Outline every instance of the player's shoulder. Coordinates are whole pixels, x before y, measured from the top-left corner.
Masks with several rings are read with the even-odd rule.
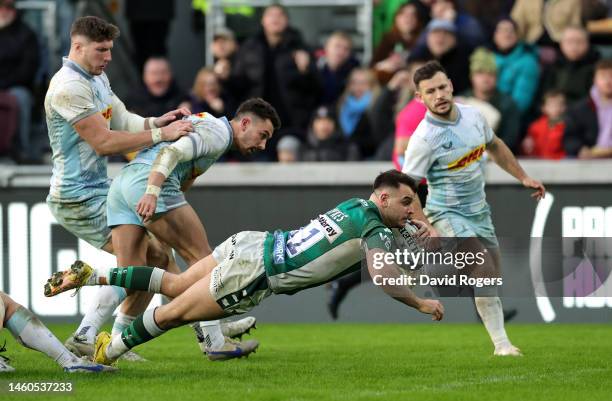
[[[337,208],[341,210],[345,210],[349,211],[350,210],[366,212],[372,210],[376,207],[373,202],[360,198],[351,198],[339,204]]]
[[[444,132],[444,129],[437,125],[432,123],[427,116],[419,123],[419,124],[413,134],[410,138],[409,146],[415,147],[414,146],[418,145],[419,151],[424,151],[423,147],[428,148],[426,147],[432,148],[432,143],[434,143],[437,136]]]
[[[354,223],[364,225],[380,225],[384,226],[380,213],[377,206],[372,201],[360,198],[352,198],[343,202],[337,206],[337,210],[344,213],[349,216]]]
[[[50,82],[48,90],[45,99],[45,103],[54,106],[64,107],[67,105],[79,103],[80,99],[90,98],[93,94],[93,90],[90,82],[79,74],[67,68],[62,68],[54,76]]]
[[[198,142],[206,143],[206,155],[219,157],[218,156],[227,150],[228,146],[233,142],[231,125],[227,119],[223,117],[219,118],[215,117],[209,113],[197,113],[185,117],[184,119],[192,123],[195,133],[189,135]]]
[[[462,118],[466,119],[469,121],[475,120],[480,121],[484,119],[484,117],[477,107],[472,105],[456,103],[456,107],[458,108]]]
[[[184,118],[189,121],[196,127],[200,126],[203,127],[214,127],[224,131],[228,129],[227,125],[223,120],[223,118],[218,118],[209,113],[204,112],[200,113],[192,114]]]
[[[69,68],[63,67],[53,76],[50,82],[50,88],[55,89],[55,92],[66,92],[68,93],[77,91],[90,91],[92,90],[90,81],[77,72]]]

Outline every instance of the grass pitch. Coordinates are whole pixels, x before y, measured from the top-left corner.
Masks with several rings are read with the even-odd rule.
[[[249,400],[486,400],[570,400],[591,401],[612,399],[612,325],[508,325],[509,336],[526,353],[524,358],[495,358],[485,331],[480,325],[430,324],[400,325],[374,324],[261,324],[251,337],[259,339],[262,345],[256,354],[247,359],[212,363],[202,357],[190,327],[177,329],[137,349],[140,354],[149,359],[148,363],[120,362],[118,373],[97,375],[85,374],[65,374],[43,355],[19,346],[5,330],[0,337],[7,338],[8,355],[17,371],[1,376],[0,400],[49,399],[64,400],[165,400]],[[7,382],[37,382],[41,381],[72,381],[75,391],[71,394],[16,394],[7,392]],[[50,325],[51,330],[64,340],[76,325]]]

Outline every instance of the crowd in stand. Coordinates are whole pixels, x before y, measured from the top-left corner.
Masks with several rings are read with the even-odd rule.
[[[128,108],[142,116],[156,116],[183,104],[195,112],[207,112],[217,116],[232,115],[241,101],[251,97],[263,97],[277,109],[284,125],[257,161],[317,161],[392,160],[399,169],[408,140],[426,113],[425,106],[415,98],[412,73],[425,62],[434,59],[442,64],[452,81],[457,101],[477,107],[500,138],[519,156],[544,159],[580,158],[587,159],[612,157],[612,61],[603,59],[593,46],[585,24],[591,19],[607,18],[610,11],[605,0],[488,0],[485,8],[476,0],[374,0],[374,52],[368,64],[357,59],[350,34],[340,31],[331,33],[320,50],[306,44],[300,32],[292,27],[287,11],[280,5],[271,5],[262,12],[259,32],[239,43],[231,29],[216,29],[209,51],[214,55],[214,64],[199,70],[189,91],[184,92],[175,84],[170,63],[163,55],[138,55],[138,62],[142,64],[142,88],[133,91],[125,101]],[[32,108],[30,90],[35,79],[37,56],[26,49],[36,49],[36,39],[12,7],[13,0],[0,0],[0,118],[7,122],[0,130],[0,156],[10,150],[13,142],[17,144],[20,159],[28,160],[39,156],[27,152],[33,148],[28,137],[29,112]],[[240,155],[229,154],[227,160],[245,161]]]

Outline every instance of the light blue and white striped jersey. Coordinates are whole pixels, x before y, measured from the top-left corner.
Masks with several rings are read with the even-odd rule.
[[[174,142],[161,142],[150,148],[142,150],[130,164],[143,164],[152,165],[161,149],[167,146],[173,146],[180,150],[183,156],[182,160],[171,173],[182,183],[203,174],[231,147],[233,139],[233,131],[229,122],[226,117],[217,118],[208,113],[197,113],[183,118],[192,123],[194,131]]]
[[[106,194],[110,181],[107,175],[107,158],[97,155],[93,148],[76,132],[73,126],[79,121],[96,113],[101,113],[111,129],[125,130],[127,112],[123,103],[114,95],[107,77],[104,73],[97,76],[91,75],[74,61],[64,58],[62,68],[52,77],[45,99],[45,108],[49,139],[52,151],[53,169],[49,199],[58,202],[79,202],[97,195]]]
[[[466,216],[473,216],[489,210],[485,195],[484,187],[485,183],[484,170],[485,161],[483,157],[487,144],[493,140],[494,134],[482,115],[473,107],[455,103],[458,113],[457,121],[451,122],[439,120],[428,112],[411,137],[405,155],[405,161],[402,171],[415,179],[427,178],[429,189],[426,207],[428,211],[437,212],[451,211]]]

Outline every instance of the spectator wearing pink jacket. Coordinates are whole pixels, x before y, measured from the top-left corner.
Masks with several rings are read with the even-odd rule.
[[[392,159],[396,169],[401,171],[404,161],[404,153],[407,147],[410,138],[418,126],[425,116],[427,110],[424,104],[415,98],[414,98],[399,112],[396,118],[395,142]]]

